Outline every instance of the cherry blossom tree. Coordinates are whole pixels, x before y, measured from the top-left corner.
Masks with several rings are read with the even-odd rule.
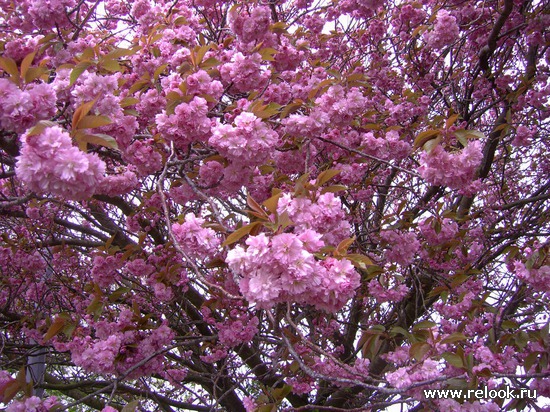
[[[546,0],[420,1],[346,0],[247,0],[242,2],[202,0],[0,0],[0,229],[0,400],[9,411],[101,410],[106,411],[304,411],[381,410],[393,404],[408,410],[498,411],[536,409],[535,399],[426,399],[423,389],[525,388],[550,398],[549,314],[550,155],[549,123],[550,5]]]

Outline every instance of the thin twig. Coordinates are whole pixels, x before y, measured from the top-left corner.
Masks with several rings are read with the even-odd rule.
[[[170,151],[170,155],[161,174],[157,183],[157,189],[160,196],[167,228],[169,236],[177,250],[191,266],[195,274],[200,281],[209,287],[221,291],[227,298],[242,300],[242,297],[236,296],[230,293],[220,286],[212,283],[206,280],[195,263],[182,248],[172,231],[170,215],[168,206],[163,188],[163,184],[170,164],[175,156],[174,144],[171,141]]]
[[[414,172],[393,164],[390,162],[377,157],[372,155],[370,155],[342,144],[320,137],[316,137],[317,139],[327,143],[332,144],[342,149],[347,150],[360,156],[366,158],[377,161],[381,163],[385,164],[390,167],[401,171],[410,175],[418,178],[422,178],[418,173]]]

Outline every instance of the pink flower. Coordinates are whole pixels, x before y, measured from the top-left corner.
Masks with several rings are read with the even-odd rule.
[[[470,195],[475,192],[477,187],[475,179],[477,170],[483,157],[481,145],[480,141],[472,141],[459,153],[448,153],[439,145],[434,148],[430,153],[422,153],[421,158],[421,166],[417,169],[425,180],[434,185],[440,185],[459,190],[462,194]]]
[[[184,251],[193,257],[203,257],[208,256],[212,253],[215,253],[221,242],[217,236],[215,231],[209,228],[203,227],[205,220],[197,217],[192,213],[190,213],[185,216],[185,220],[183,224],[176,223],[172,225],[172,231]]]
[[[455,17],[450,15],[448,11],[439,9],[433,31],[425,34],[425,39],[428,45],[429,46],[435,49],[441,49],[446,46],[450,46],[459,38],[459,29]]]
[[[259,118],[253,114],[248,112],[243,112],[236,117],[234,121],[235,126],[219,123],[213,128],[209,143],[230,161],[237,162],[243,166],[254,166],[262,164],[268,157],[270,153],[279,140],[278,134]]]
[[[207,117],[208,107],[206,100],[201,97],[195,97],[188,103],[181,103],[175,109],[173,114],[169,115],[164,112],[156,116],[156,120],[159,132],[167,139],[173,141],[180,148],[186,148],[188,144],[200,141],[205,141],[210,133],[211,125],[210,119]]]
[[[73,200],[82,200],[91,196],[95,191],[104,174],[105,165],[96,154],[87,154],[72,145],[70,136],[58,126],[46,128],[41,134],[30,136],[25,134],[22,138],[23,143],[18,160],[16,170],[17,175],[31,190],[41,194],[51,193],[54,195]]]

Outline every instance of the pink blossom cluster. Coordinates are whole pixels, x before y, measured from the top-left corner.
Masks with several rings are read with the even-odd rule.
[[[291,88],[289,84],[285,82],[279,83],[271,83],[266,89],[263,95],[263,98],[266,103],[274,102],[283,105],[287,103],[292,100],[292,95]]]
[[[136,105],[136,109],[140,115],[138,121],[140,126],[144,127],[153,121],[156,115],[160,113],[166,105],[166,99],[157,89],[153,88],[143,92],[139,96],[139,101]]]
[[[161,376],[169,381],[172,385],[177,386],[181,386],[188,373],[188,369],[184,368],[182,369],[168,369],[162,372]]]
[[[411,152],[412,148],[410,144],[403,140],[401,140],[397,131],[392,130],[386,133],[384,138],[376,138],[372,132],[361,134],[361,145],[365,153],[372,155],[385,160],[392,159],[405,159]]]
[[[284,129],[286,133],[293,136],[313,138],[322,135],[326,127],[329,125],[330,121],[328,114],[320,110],[314,110],[310,115],[292,114],[282,122],[286,129]]]
[[[341,85],[336,85],[331,87],[320,97],[315,100],[316,106],[309,115],[293,114],[284,120],[285,132],[293,136],[306,137],[315,137],[321,135],[327,127],[340,127],[349,125],[353,119],[365,110],[366,103],[366,99],[356,87],[346,91]]]
[[[330,120],[330,126],[335,127],[349,125],[353,119],[364,111],[366,104],[366,99],[358,88],[353,87],[348,90],[344,89],[341,85],[336,85],[331,87],[320,97],[316,99],[315,104],[317,105],[316,110],[326,113]]]
[[[434,246],[443,245],[451,241],[456,238],[459,230],[458,224],[453,220],[448,218],[444,218],[436,221],[432,219],[427,219],[419,224],[419,228],[422,235],[430,246]]]
[[[535,129],[531,129],[525,126],[521,125],[517,127],[516,131],[516,135],[512,142],[513,146],[528,146],[532,138],[536,135],[536,131]]]
[[[110,285],[115,283],[118,277],[117,270],[121,268],[122,264],[118,258],[114,256],[103,256],[99,255],[94,258],[91,273],[94,280],[100,287],[107,287]]]
[[[29,54],[36,50],[38,42],[43,38],[40,36],[34,36],[31,38],[16,38],[12,40],[6,42],[4,48],[4,57],[8,57],[19,63]]]
[[[286,193],[279,198],[277,209],[277,213],[281,215],[286,212],[295,227],[295,232],[300,233],[308,229],[310,229],[322,235],[321,238],[324,243],[328,245],[338,245],[338,243],[349,236],[350,229],[350,225],[343,210],[340,199],[330,192],[319,195],[313,202],[310,198],[302,197],[296,197]]]
[[[441,373],[438,367],[438,362],[431,359],[426,359],[421,363],[411,366],[398,368],[393,372],[386,373],[385,379],[395,388],[404,388],[416,383],[438,377]]]
[[[32,19],[33,24],[39,29],[50,29],[56,26],[65,26],[68,24],[67,13],[70,9],[76,5],[76,0],[50,0],[46,1],[42,0],[28,0],[27,2],[29,6],[28,12]]]
[[[407,32],[410,34],[410,29],[418,27],[419,25],[423,23],[426,17],[426,12],[422,8],[418,7],[414,7],[410,4],[404,4],[400,9],[396,9],[396,14],[392,24],[394,27],[394,32],[397,34]]]
[[[385,258],[390,261],[406,266],[412,263],[416,254],[421,246],[415,234],[411,232],[403,232],[395,230],[382,231],[380,235],[381,239],[388,244],[389,248],[385,253]]]
[[[279,72],[290,74],[300,66],[302,62],[306,60],[308,56],[307,42],[300,40],[296,41],[296,45],[293,45],[286,37],[282,37],[279,41],[280,41],[277,48],[277,53],[275,56],[275,60],[271,62],[272,67]]]
[[[85,71],[78,79],[71,93],[72,99],[75,109],[81,105],[96,99],[95,103],[91,110],[90,114],[95,115],[103,115],[109,117],[112,123],[93,130],[96,132],[112,135],[116,140],[120,149],[124,152],[132,140],[138,127],[138,123],[135,116],[125,114],[120,104],[122,99],[120,94],[119,83],[122,74],[118,73],[111,75],[100,75],[96,73]],[[56,86],[60,89],[69,85],[66,77]]]
[[[55,406],[59,407],[58,399],[54,396],[49,397],[45,399],[42,399],[36,396],[32,396],[23,399],[14,401],[8,405],[8,407],[4,410],[7,412],[46,412],[52,410]]]
[[[217,323],[216,325],[218,329],[218,337],[221,344],[230,348],[246,342],[250,342],[258,332],[259,319],[255,316],[250,317],[248,316],[244,316],[236,319],[227,319],[226,321]]]
[[[218,123],[212,130],[212,135],[209,140],[209,143],[228,159],[242,166],[254,166],[262,164],[268,157],[271,150],[279,141],[278,134],[259,118],[252,113],[247,112],[243,112],[234,119],[234,125],[224,124]]]
[[[227,357],[228,353],[226,349],[216,348],[210,348],[208,352],[204,355],[200,356],[200,358],[203,362],[208,363],[214,363],[219,361]]]
[[[207,95],[217,100],[222,96],[223,92],[223,86],[221,82],[217,80],[213,80],[207,72],[203,70],[200,70],[190,75],[186,79],[187,89],[187,93],[193,95]]]
[[[314,305],[318,308],[331,312],[339,310],[352,296],[359,285],[360,277],[349,260],[329,258],[323,261],[317,260],[313,255],[323,244],[318,233],[311,230],[304,230],[301,235],[290,233],[282,233],[269,238],[264,234],[249,237],[246,241],[247,247],[237,246],[228,253],[226,260],[231,270],[239,276],[239,285],[241,292],[249,301],[257,303],[259,307],[269,308],[279,302],[296,302]]]
[[[121,173],[108,175],[104,177],[97,188],[96,194],[104,194],[110,196],[116,196],[129,193],[139,187],[139,182],[135,173],[130,170],[123,170]]]
[[[238,162],[233,162],[223,169],[223,179],[220,184],[220,188],[222,188],[221,195],[225,197],[230,196],[237,191],[241,189],[243,185],[249,184],[252,174],[254,170],[250,167],[244,166],[246,167],[242,167]]]
[[[16,169],[16,174],[31,190],[41,194],[51,193],[54,195],[73,200],[82,200],[91,196],[95,191],[104,174],[105,165],[96,154],[85,153],[73,146],[69,134],[58,126],[54,126],[45,129],[38,135],[23,135],[22,140],[22,146]]]
[[[472,301],[476,298],[476,294],[471,291],[467,291],[456,304],[449,301],[445,302],[438,301],[433,306],[438,309],[443,317],[451,319],[462,319],[465,313],[470,309],[472,305]]]
[[[262,60],[260,53],[256,53],[246,56],[240,52],[236,52],[231,56],[231,61],[220,66],[220,74],[223,81],[227,84],[233,84],[233,87],[239,92],[247,92],[251,90],[262,88],[267,82],[271,74],[270,70],[262,70],[261,64]]]
[[[269,32],[269,28],[271,21],[271,12],[269,8],[265,6],[259,6],[261,7],[256,7],[249,13],[243,13],[242,10],[235,9],[230,14],[231,19],[230,23],[230,27],[240,41],[244,43],[259,42],[263,41],[266,36]]]
[[[216,254],[221,242],[216,233],[213,229],[205,227],[205,220],[197,216],[193,213],[188,213],[183,223],[176,223],[172,225],[172,231],[176,239],[183,250],[192,257],[203,258]]]
[[[498,412],[502,410],[500,406],[496,403],[492,401],[489,401],[481,403],[480,401],[469,402],[459,403],[458,401],[451,399],[443,399],[435,401],[441,410],[445,410],[459,412]]]
[[[95,373],[119,375],[127,373],[129,369],[138,363],[147,360],[144,364],[131,372],[127,377],[134,378],[159,372],[164,369],[163,357],[155,354],[164,347],[170,344],[175,333],[165,324],[149,331],[135,330],[134,313],[129,310],[122,310],[117,322],[98,321],[95,325],[95,336],[77,337],[67,344],[57,344],[60,349],[70,350],[73,362],[87,371]]]
[[[398,302],[402,300],[409,292],[409,288],[404,284],[400,284],[389,287],[385,287],[376,279],[372,279],[368,285],[369,295],[375,298],[378,303],[391,302]]]
[[[421,165],[417,170],[423,178],[432,185],[437,185],[446,186],[452,189],[460,190],[461,193],[468,195],[474,194],[478,187],[477,182],[473,180],[476,178],[476,173],[483,157],[481,143],[478,141],[472,141],[459,153],[447,153],[439,144],[429,153],[423,152],[420,159]]]
[[[330,359],[325,359],[319,356],[313,356],[313,364],[311,365],[312,369],[321,374],[328,377],[335,378],[333,382],[336,386],[342,387],[349,386],[350,382],[340,382],[336,379],[345,379],[349,380],[358,379],[364,379],[365,376],[369,376],[370,372],[369,373],[370,359],[357,358],[352,366],[343,367]],[[335,348],[332,354],[334,357],[341,353],[342,346]],[[300,386],[312,389],[310,384],[306,382],[301,383],[299,382],[298,390],[300,390]]]
[[[155,150],[154,139],[145,139],[143,140],[135,140],[127,149],[124,154],[124,158],[131,164],[136,166],[135,167],[140,176],[146,176],[160,170],[162,166],[162,154]]]
[[[247,396],[243,398],[243,406],[245,407],[245,411],[248,412],[256,412],[254,411],[258,410],[258,405],[253,397]]]
[[[200,141],[205,141],[209,136],[211,129],[211,120],[207,117],[208,107],[206,100],[201,97],[195,97],[188,103],[182,103],[176,106],[173,114],[169,115],[164,111],[156,116],[156,120],[159,132],[168,140],[174,142],[176,146],[183,149],[192,143]]]
[[[111,75],[101,75],[91,72],[83,72],[80,76],[71,93],[73,101],[76,107],[97,97],[97,101],[92,110],[94,114],[100,114],[110,116],[114,116],[115,113],[121,113],[121,109],[119,104],[120,98],[116,92],[118,89],[118,81],[121,74]],[[62,88],[62,85],[57,86]]]
[[[129,3],[133,5],[130,13],[138,22],[140,26],[137,30],[144,33],[159,21],[160,16],[164,16],[168,14],[169,8],[162,7],[166,2],[162,2],[147,0],[139,0]]]
[[[450,46],[459,38],[459,28],[455,17],[451,15],[448,11],[442,9],[438,11],[434,26],[432,32],[427,32],[424,36],[428,46],[435,49],[441,49],[446,46]]]
[[[513,373],[519,365],[517,354],[512,347],[509,346],[505,348],[499,353],[494,353],[487,347],[479,343],[478,347],[472,350],[475,359],[479,361],[478,365],[474,366],[472,371],[477,374],[486,369],[492,372],[505,373]]]
[[[519,261],[516,261],[512,264],[517,277],[531,286],[537,291],[545,293],[549,292],[548,286],[550,283],[550,265],[544,265],[537,269],[533,268],[529,269],[525,266],[525,264]]]
[[[285,380],[288,385],[292,386],[292,393],[300,395],[303,394],[308,394],[312,392],[315,387],[315,385],[311,383],[313,382],[304,381],[304,379],[291,378]]]
[[[46,83],[29,84],[25,90],[22,90],[10,81],[4,78],[0,78],[0,99],[2,103],[0,106],[0,127],[6,131],[11,132],[22,133],[38,121],[51,118],[56,113],[56,94],[52,86]]]
[[[208,161],[203,163],[200,167],[199,172],[199,179],[201,187],[212,187],[219,183],[222,178],[224,174],[224,167],[220,162],[216,161]]]
[[[343,0],[340,4],[342,11],[351,15],[355,17],[363,18],[367,19],[372,17],[376,12],[378,8],[384,5],[384,0]]]

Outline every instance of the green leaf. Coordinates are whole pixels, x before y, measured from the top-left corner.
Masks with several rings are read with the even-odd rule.
[[[97,96],[96,98],[89,102],[84,103],[77,108],[74,113],[72,119],[72,129],[77,131],[79,123],[90,111],[95,104],[98,99]]]
[[[349,260],[357,267],[361,269],[367,269],[368,266],[374,265],[374,264],[370,258],[364,255],[358,254],[348,254],[344,257]]]
[[[459,332],[455,332],[445,338],[440,342],[443,344],[454,343],[460,341],[466,340],[467,338],[464,334]]]
[[[266,213],[260,204],[258,203],[248,194],[247,197],[247,203],[251,210],[255,212],[260,215],[260,217],[264,218],[268,217]]]
[[[431,140],[435,139],[441,134],[440,130],[429,130],[422,132],[415,138],[414,143],[414,149],[416,149],[424,146],[424,144]]]
[[[132,55],[136,53],[140,48],[141,50],[141,46],[138,46],[131,49],[120,48],[116,48],[110,52],[104,57],[106,58],[113,59],[117,59],[121,57],[131,56]]]
[[[121,412],[134,412],[138,409],[139,405],[139,400],[133,400],[125,406],[124,407]]]
[[[539,352],[533,352],[528,355],[527,356],[524,361],[524,367],[526,371],[529,371],[534,364],[538,361],[539,356]]]
[[[390,329],[390,333],[394,335],[398,335],[399,334],[405,336],[406,338],[410,338],[411,334],[405,329],[403,327],[397,326],[395,326]]]
[[[17,394],[22,388],[24,384],[23,384],[19,381],[15,379],[11,379],[3,388],[2,398],[2,402],[6,404],[10,402]]]
[[[329,186],[323,187],[321,190],[321,194],[328,193],[326,192],[335,193],[348,190],[348,187],[343,185],[331,185]]]
[[[413,326],[412,330],[415,331],[423,329],[429,329],[438,325],[434,322],[432,321],[426,320],[418,323]]]
[[[69,86],[72,86],[76,82],[80,75],[92,65],[92,63],[88,61],[84,61],[79,63],[75,66],[71,72],[70,77],[70,81]]]
[[[345,254],[350,246],[354,243],[356,238],[355,239],[355,236],[351,238],[347,238],[341,241],[337,247],[335,253],[336,255],[341,254],[339,255]]]
[[[21,78],[25,79],[26,78],[26,74],[28,70],[32,64],[33,61],[37,52],[35,51],[34,51],[26,55],[21,64],[20,70],[21,74]]]
[[[94,144],[100,146],[107,147],[111,149],[118,149],[118,144],[115,139],[107,134],[99,133],[87,133],[79,132],[75,137],[75,139],[81,148],[82,149],[81,145]]]
[[[221,64],[221,61],[213,57],[211,57],[207,59],[200,63],[199,67],[202,69],[206,70],[217,66]]]
[[[129,288],[125,287],[119,287],[119,288],[112,292],[108,297],[108,298],[111,303],[115,302],[130,290]]]
[[[112,120],[108,116],[100,115],[85,115],[78,123],[78,129],[96,128],[108,125],[112,123]]]
[[[278,201],[282,194],[282,192],[281,192],[272,196],[263,202],[262,205],[273,214],[276,214],[277,211]]]
[[[42,121],[38,121],[36,125],[29,129],[27,133],[28,136],[32,136],[41,134],[46,128],[51,127],[58,125],[56,122],[44,120],[40,120]]]
[[[276,22],[270,26],[270,31],[271,31],[276,34],[281,34],[286,33],[287,25],[286,23],[282,22]]]
[[[302,107],[304,103],[303,101],[299,99],[295,99],[293,102],[286,105],[281,112],[280,117],[282,119],[288,116],[288,115],[297,111]]]
[[[428,29],[428,26],[426,25],[419,25],[421,26],[417,26],[413,31],[411,35],[411,38],[415,38],[418,35],[422,33]]]
[[[20,81],[19,70],[18,70],[16,62],[12,59],[8,57],[0,57],[0,66],[4,71],[5,72],[10,75],[10,80],[12,80],[15,84],[19,85]]]
[[[155,81],[158,80],[159,76],[163,73],[168,66],[168,64],[163,64],[156,69],[154,73],[153,78]]]
[[[24,79],[26,83],[31,83],[42,76],[48,72],[47,68],[43,66],[38,66],[40,67],[31,67],[27,70],[26,70]]]
[[[146,78],[143,78],[135,82],[130,88],[128,94],[132,94],[145,88],[146,88],[151,85],[151,80],[150,80],[147,75]]]
[[[409,349],[409,355],[418,361],[421,361],[431,348],[431,345],[425,342],[416,342],[411,345]]]
[[[95,315],[93,317],[97,317],[102,313],[104,305],[100,297],[96,296],[95,296],[91,303],[87,306],[86,311],[86,313]]]
[[[460,368],[464,368],[464,361],[462,357],[457,354],[452,353],[448,352],[442,353],[442,357],[451,365]]]
[[[140,100],[134,97],[124,97],[120,102],[120,106],[124,108],[125,107],[131,106],[139,103],[140,101]]]
[[[259,49],[259,53],[264,61],[274,61],[276,60],[274,56],[279,52],[275,49],[268,47],[260,50]]]
[[[455,115],[452,115],[446,120],[445,127],[447,129],[454,125],[454,124],[459,117],[459,115],[457,114],[453,114]]]
[[[253,113],[258,117],[262,119],[267,119],[279,113],[281,106],[278,104],[273,102],[266,105],[261,105],[254,110]]]
[[[58,334],[62,331],[66,324],[68,319],[66,317],[62,316],[57,316],[51,324],[48,330],[44,336],[43,338],[45,343],[46,342],[48,341],[52,338]]]
[[[333,178],[337,175],[341,173],[341,171],[337,169],[329,169],[324,171],[319,174],[316,180],[316,185],[320,187]]]
[[[278,402],[282,401],[292,390],[292,386],[285,384],[284,386],[280,388],[276,388],[271,391],[271,393],[275,400]]]
[[[91,47],[87,47],[82,53],[79,58],[81,61],[93,59],[95,56],[95,52],[93,48]]]
[[[101,62],[101,67],[110,72],[119,72],[123,69],[122,68],[118,62],[118,61],[111,59],[106,59]]]
[[[262,222],[256,221],[242,227],[236,230],[229,235],[223,243],[222,246],[226,246],[231,245],[250,233],[252,229],[262,224]]]

